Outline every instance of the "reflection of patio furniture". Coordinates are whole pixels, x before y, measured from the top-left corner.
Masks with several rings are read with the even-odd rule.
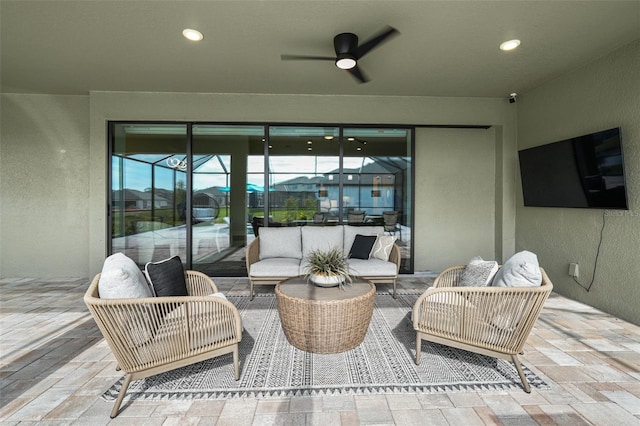
[[[347,213],[347,220],[349,224],[360,224],[364,222],[365,215],[365,211],[354,211],[356,210]]]
[[[94,278],[83,299],[115,357],[119,368],[126,373],[124,381],[111,413],[112,419],[116,416],[131,381],[144,378],[228,353],[233,353],[234,379],[239,380],[239,362],[238,345],[242,336],[241,318],[235,306],[223,297],[210,296],[218,291],[213,281],[201,272],[185,271],[188,296],[172,297],[153,297],[106,299],[99,296],[98,286],[102,275],[108,276],[105,271]],[[122,272],[124,277],[132,274]]]
[[[254,216],[252,219],[252,226],[254,234],[257,238],[259,230],[258,229],[264,226],[264,217],[262,216]],[[269,226],[272,227],[277,227],[284,226],[279,222],[274,222],[273,217],[269,216]]]
[[[333,226],[312,226],[277,228],[267,227],[260,228],[259,235],[246,248],[246,265],[250,283],[250,294],[253,299],[255,285],[275,285],[285,279],[306,274],[306,256],[313,250],[326,250],[337,246],[346,253],[350,252],[357,234],[378,236],[383,233],[383,226],[362,226],[337,225]],[[348,259],[350,275],[377,283],[393,285],[393,296],[396,297],[396,282],[401,261],[400,249],[397,244],[388,242],[379,256],[366,259],[352,258]],[[385,260],[381,258],[388,255]]]
[[[297,348],[307,352],[327,354],[343,352],[354,348],[361,344],[366,334],[372,316],[375,298],[375,287],[371,282],[357,279],[342,289],[338,287],[324,288],[308,284],[304,277],[296,277],[284,281],[278,284],[275,289],[279,314],[284,332],[289,342]]]
[[[315,213],[313,216],[313,223],[316,224],[320,224],[324,222],[325,218],[325,217],[324,213]]]
[[[465,266],[456,266],[445,270],[436,279],[432,288],[428,289],[416,302],[413,309],[413,326],[416,331],[416,364],[420,364],[421,344],[423,339],[429,341],[454,347],[514,362],[526,392],[530,393],[530,387],[526,379],[517,356],[522,350],[533,327],[553,286],[541,267],[542,285],[522,287],[459,286]]]
[[[384,224],[384,220],[382,215],[366,215],[363,221],[369,225],[376,226],[383,226]]]
[[[384,226],[385,232],[395,235],[396,232],[399,232],[399,239],[402,239],[401,231],[401,227],[398,221],[399,213],[396,211],[387,211],[382,213],[384,222]]]
[[[218,217],[220,209],[219,204],[212,195],[202,192],[198,192],[193,195],[192,218],[193,223],[198,223],[204,221],[213,221]]]

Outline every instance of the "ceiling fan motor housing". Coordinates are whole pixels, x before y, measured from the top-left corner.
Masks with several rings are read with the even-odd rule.
[[[342,54],[347,54],[351,52],[357,48],[358,44],[358,35],[351,33],[342,33],[334,36],[334,48],[337,56],[340,56]],[[355,59],[354,55],[349,55]]]

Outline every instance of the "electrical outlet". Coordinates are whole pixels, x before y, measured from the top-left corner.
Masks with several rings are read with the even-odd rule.
[[[576,263],[570,263],[569,266],[569,270],[568,275],[573,277],[577,279],[578,277],[579,279],[579,265]]]

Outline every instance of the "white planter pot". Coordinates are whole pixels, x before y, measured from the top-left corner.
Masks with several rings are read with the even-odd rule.
[[[310,277],[311,281],[315,284],[322,287],[334,287],[339,285],[344,282],[344,277],[337,275],[323,275],[311,274]]]

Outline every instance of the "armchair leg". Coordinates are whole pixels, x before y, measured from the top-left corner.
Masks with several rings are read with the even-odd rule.
[[[531,389],[522,369],[521,364],[516,354],[512,354],[514,355],[511,355],[512,361],[514,364],[518,372],[520,378],[523,385],[524,391],[527,393],[531,393]]]
[[[132,379],[132,374],[126,374],[122,387],[115,402],[112,410],[110,416],[112,419],[116,417],[124,397]]]
[[[233,353],[234,371],[234,375],[236,382],[240,377],[239,358],[238,343],[234,346]]]
[[[415,361],[416,365],[419,365],[421,361],[421,340],[419,333],[416,333],[416,356]]]
[[[254,285],[252,280],[250,278],[250,301],[252,301],[254,297]]]
[[[395,279],[393,282],[393,299],[397,299],[396,294],[396,290],[397,284]]]

